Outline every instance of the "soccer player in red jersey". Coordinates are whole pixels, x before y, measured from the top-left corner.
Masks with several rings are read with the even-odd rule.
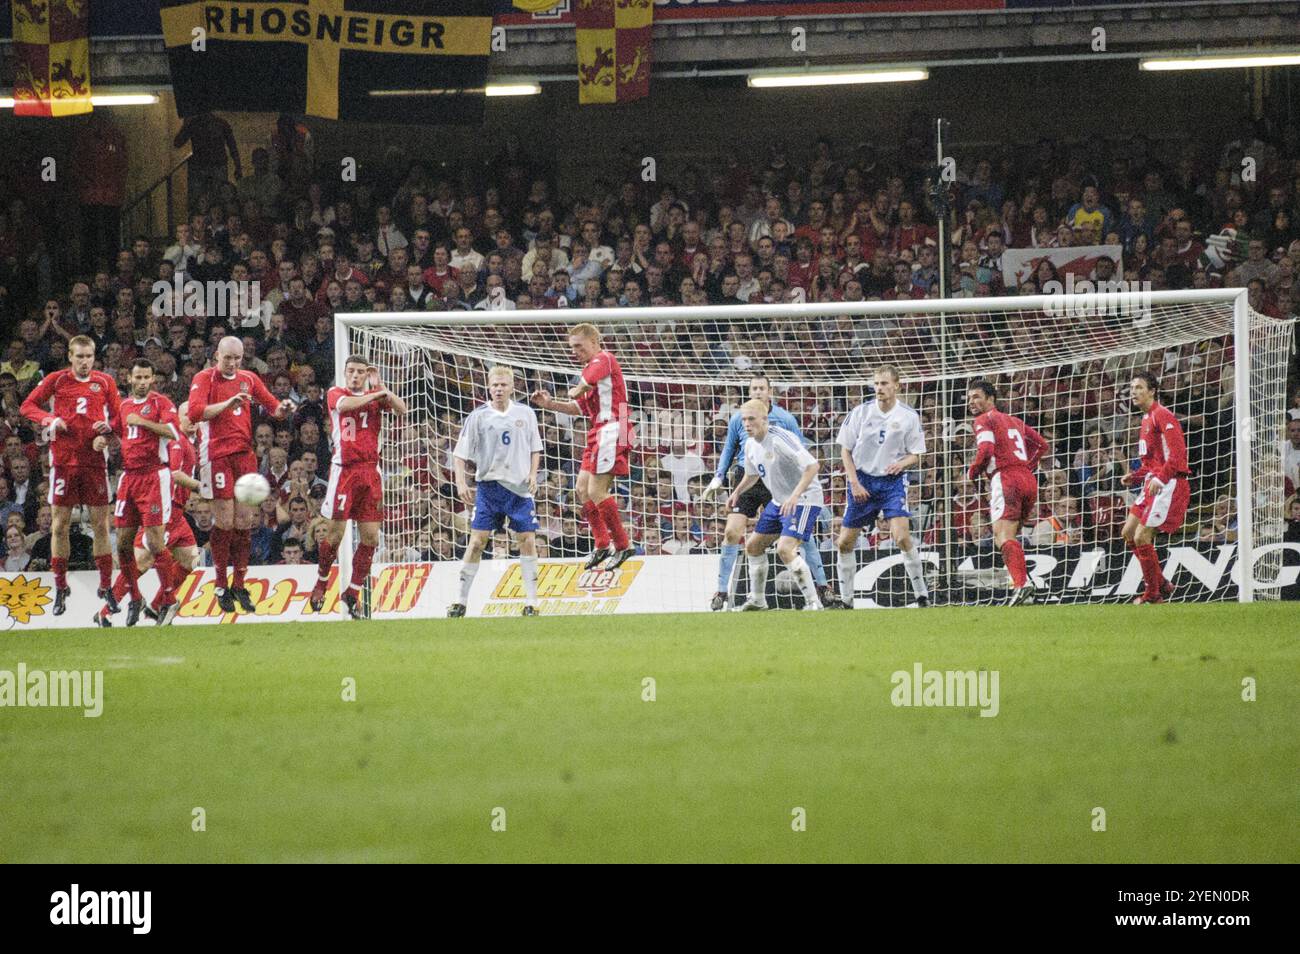
[[[120,433],[120,396],[113,377],[94,370],[95,344],[88,336],[77,335],[68,341],[69,367],[44,377],[21,405],[21,413],[40,427],[50,446],[49,498],[52,511],[51,540],[51,566],[55,581],[54,615],[63,615],[70,590],[67,581],[71,509],[84,504],[90,511],[93,534],[93,552],[100,579],[98,594],[116,611],[118,607],[111,590],[113,560],[111,550],[107,444],[110,436]]]
[[[379,463],[379,447],[382,411],[389,411],[399,416],[406,415],[407,402],[380,384],[378,370],[361,357],[351,355],[344,364],[344,386],[333,386],[327,394],[333,452],[328,490],[321,506],[321,515],[330,521],[328,538],[319,545],[318,580],[310,596],[312,611],[319,612],[324,603],[327,579],[348,519],[356,520],[361,539],[354,554],[350,585],[342,590],[341,599],[353,619],[363,618],[359,601],[360,592],[368,577],[383,518],[383,491]]]
[[[162,549],[156,549],[153,543],[146,545],[146,528],[140,527],[134,535],[132,556],[136,567],[136,579],[157,565],[161,584],[150,605],[143,607],[143,613],[158,625],[169,625],[177,612],[176,593],[196,563],[197,545],[192,529],[185,517],[185,505],[193,491],[200,488],[193,476],[197,456],[190,439],[195,428],[186,416],[187,404],[183,403],[174,418],[179,437],[167,442],[169,479],[171,487],[169,520],[163,529]],[[113,595],[119,601],[128,594],[130,587],[126,572],[120,570],[113,584]],[[95,622],[102,627],[111,627],[110,613],[106,605],[96,616]],[[126,567],[131,559],[121,555],[122,542],[119,538],[119,566]],[[127,625],[134,625],[138,618],[131,615],[129,606]],[[129,402],[124,402],[124,412],[129,427]],[[155,555],[165,553],[167,557],[159,560]]]
[[[119,576],[126,584],[129,599],[126,626],[133,626],[138,621],[143,603],[138,584],[138,573],[134,550],[135,531],[142,527],[148,548],[157,555],[155,563],[164,591],[173,577],[172,557],[164,544],[164,529],[171,517],[172,494],[169,446],[180,437],[175,406],[169,398],[153,390],[154,370],[151,361],[140,357],[133,362],[130,378],[130,395],[120,403],[124,426],[121,447],[123,471],[117,487],[115,513],[117,532]],[[103,612],[95,614],[94,622],[101,625],[108,620]]]
[[[630,428],[626,391],[620,364],[615,356],[602,348],[600,333],[594,325],[583,322],[570,331],[569,344],[573,356],[583,367],[580,383],[568,391],[571,401],[557,401],[545,390],[536,390],[532,396],[533,403],[545,409],[574,416],[581,414],[589,418],[586,447],[575,487],[583,514],[592,532],[595,548],[585,565],[588,570],[604,562],[604,569],[615,569],[635,554],[623,524],[616,499],[611,493],[614,478],[630,474]]]
[[[1130,396],[1135,406],[1143,412],[1139,437],[1139,454],[1142,465],[1128,477],[1129,486],[1141,486],[1141,492],[1130,510],[1121,534],[1140,562],[1145,584],[1144,592],[1132,600],[1136,604],[1163,603],[1173,594],[1173,586],[1164,578],[1154,542],[1157,533],[1173,533],[1181,527],[1185,519],[1190,497],[1188,455],[1183,429],[1173,413],[1158,401],[1158,381],[1149,372],[1137,372],[1130,383]]]
[[[968,471],[969,480],[976,483],[985,474],[990,476],[990,515],[995,539],[1013,583],[1013,592],[1008,605],[1033,603],[1035,586],[1028,576],[1024,552],[1018,537],[1022,524],[1034,517],[1038,491],[1034,468],[1047,449],[1047,444],[1041,435],[1018,418],[997,410],[995,388],[989,380],[977,379],[968,385],[968,405],[974,420],[977,454]]]
[[[254,401],[273,417],[283,418],[296,408],[291,400],[278,401],[255,373],[241,369],[244,348],[239,337],[224,337],[218,344],[215,366],[194,375],[188,402],[189,416],[197,424],[200,496],[212,502],[214,522],[210,543],[215,571],[217,602],[224,613],[236,612],[236,600],[244,613],[255,614],[255,606],[243,584],[251,550],[251,527],[258,511],[234,500],[234,484],[241,475],[258,471],[258,461],[253,451],[251,410]],[[233,566],[233,575],[228,576],[228,569]]]

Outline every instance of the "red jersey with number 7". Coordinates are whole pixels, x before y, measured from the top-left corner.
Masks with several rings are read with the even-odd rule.
[[[330,416],[333,451],[332,463],[341,466],[360,464],[377,464],[379,460],[380,412],[390,407],[386,397],[374,400],[359,408],[345,412],[338,409],[339,402],[346,397],[362,397],[376,391],[368,391],[357,394],[341,386],[334,386],[327,392],[327,406]]]
[[[1139,455],[1142,463],[1137,475],[1141,477],[1154,476],[1165,484],[1172,478],[1188,476],[1190,472],[1185,437],[1181,426],[1174,414],[1158,401],[1153,403],[1141,420],[1139,439]]]
[[[252,450],[252,406],[259,405],[269,414],[274,415],[280,403],[256,374],[240,368],[232,377],[225,377],[216,367],[202,370],[194,376],[188,400],[189,418],[197,423],[199,462],[207,463]],[[203,420],[203,412],[210,405],[221,403],[239,393],[249,394],[252,403],[236,403],[210,420]]]
[[[122,455],[123,471],[130,473],[138,473],[167,467],[170,459],[169,445],[180,435],[176,409],[171,400],[155,391],[151,391],[144,399],[128,397],[121,402],[121,415],[123,423]],[[172,430],[172,437],[161,437],[143,426],[126,424],[126,418],[135,415],[152,423],[169,425]]]
[[[601,351],[590,360],[582,371],[582,378],[591,388],[575,401],[581,410],[588,418],[593,428],[609,422],[625,420],[627,413],[627,395],[621,367],[616,357],[610,351]]]
[[[22,404],[20,410],[23,415],[40,426],[49,443],[51,465],[58,467],[107,467],[107,450],[95,452],[92,445],[97,434],[94,429],[95,422],[107,422],[115,433],[120,433],[120,397],[115,380],[105,373],[92,370],[87,379],[80,381],[68,367],[53,373],[42,379]],[[57,418],[68,427],[63,431],[54,431],[53,425]]]
[[[978,416],[973,422],[978,454],[967,475],[974,479],[982,472],[989,475],[1017,468],[1032,472],[1048,447],[1044,438],[1021,419],[994,409]]]

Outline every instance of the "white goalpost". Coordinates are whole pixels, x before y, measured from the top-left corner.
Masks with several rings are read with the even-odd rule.
[[[758,373],[770,380],[776,401],[793,414],[818,462],[827,504],[814,536],[827,581],[835,587],[835,546],[848,492],[835,436],[848,411],[872,395],[871,381],[882,364],[899,370],[900,399],[919,410],[927,449],[909,479],[910,536],[922,555],[933,600],[940,604],[997,604],[1006,597],[1008,582],[987,519],[987,489],[965,479],[974,451],[965,387],[977,377],[996,385],[999,407],[1036,427],[1052,445],[1039,470],[1039,514],[1022,531],[1026,556],[1043,602],[1128,602],[1139,590],[1142,571],[1118,535],[1134,492],[1123,483],[1137,456],[1138,414],[1126,397],[1132,374],[1148,370],[1160,380],[1161,398],[1183,424],[1189,449],[1192,500],[1185,525],[1157,543],[1166,574],[1184,600],[1272,600],[1300,560],[1283,541],[1282,443],[1285,424],[1285,376],[1295,325],[1250,310],[1244,289],[734,306],[339,314],[335,320],[336,381],[349,354],[363,355],[411,408],[404,421],[385,418],[381,457],[387,515],[375,563],[421,567],[425,583],[411,614],[440,616],[452,599],[470,516],[451,486],[451,453],[461,420],[486,398],[486,370],[497,364],[514,368],[518,401],[539,388],[563,394],[580,370],[568,349],[567,332],[577,322],[593,322],[622,366],[628,389],[632,473],[614,485],[625,523],[643,554],[613,573],[581,571],[589,541],[572,489],[585,438],[585,421],[538,411],[545,444],[536,503],[543,614],[706,610],[718,584],[719,549],[733,475],[726,473],[723,492],[707,502],[699,494],[717,470],[729,419]],[[915,603],[900,556],[883,526],[863,528],[857,544],[857,606],[903,606]],[[469,615],[514,615],[522,604],[514,539],[502,530],[489,547]],[[801,598],[773,571],[772,605],[799,605]],[[350,533],[340,550],[340,575],[349,573]],[[738,593],[747,587],[741,558]]]

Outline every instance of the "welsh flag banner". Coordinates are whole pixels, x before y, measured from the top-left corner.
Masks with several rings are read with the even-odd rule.
[[[15,116],[62,116],[86,113],[92,111],[90,77],[88,28],[90,0],[12,0],[12,20],[15,67],[14,84]]]
[[[625,102],[645,97],[649,92],[653,0],[576,0],[574,12],[579,76],[579,100],[581,104]]]

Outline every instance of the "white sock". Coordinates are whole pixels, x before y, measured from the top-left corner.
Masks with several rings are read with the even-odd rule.
[[[526,605],[535,605],[537,601],[537,580],[538,558],[534,556],[520,556],[521,571],[526,591]]]
[[[928,597],[928,588],[924,578],[924,570],[922,561],[918,550],[914,547],[903,551],[903,559],[906,572],[911,582],[916,597]]]
[[[766,552],[756,556],[746,554],[748,562],[750,590],[748,601],[758,603],[766,604],[766,584],[768,573],[768,558]]]
[[[467,605],[470,591],[475,577],[479,569],[480,565],[479,561],[470,562],[466,561],[462,566],[459,576],[460,584],[460,597],[459,602],[463,605]]]
[[[810,568],[801,553],[796,552],[794,559],[787,565],[801,590],[806,604],[821,605],[812,578]]]
[[[739,576],[739,567],[740,561],[738,558],[733,565],[731,573],[727,582],[727,601],[728,605],[734,605]],[[741,543],[737,545],[740,549],[738,556],[745,556],[747,560],[748,558],[744,551],[744,544],[743,539]]]
[[[856,573],[856,552],[854,548],[846,552],[839,552],[837,565],[840,596],[847,605],[852,606],[854,595],[854,580]]]

